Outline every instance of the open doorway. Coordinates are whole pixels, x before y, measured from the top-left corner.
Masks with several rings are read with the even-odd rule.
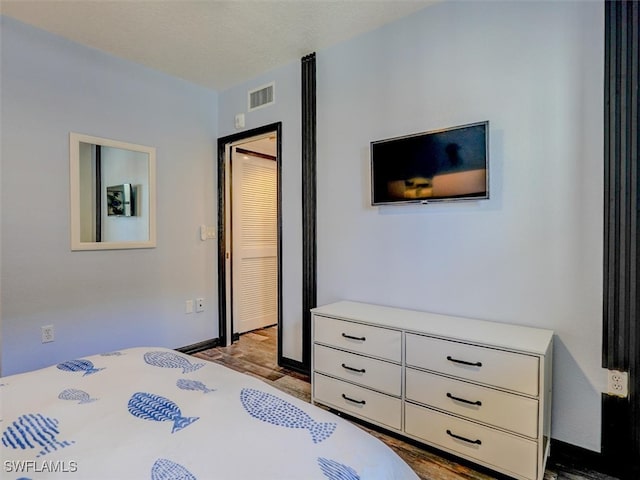
[[[278,340],[281,340],[282,302],[281,216],[281,124],[277,123],[218,139],[218,205],[219,259],[218,269],[220,334],[221,345],[229,345],[244,333],[276,325]],[[282,358],[281,345],[278,341],[278,364]]]
[[[231,312],[232,337],[236,338],[241,334],[267,327],[277,325],[277,285],[278,281],[277,228],[277,176],[276,133],[273,132],[232,143],[228,155],[229,159],[225,187],[227,200],[226,209],[227,260],[228,264],[227,290]]]

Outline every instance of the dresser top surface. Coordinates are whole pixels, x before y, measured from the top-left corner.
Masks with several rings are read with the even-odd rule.
[[[348,301],[341,301],[312,309],[313,314],[327,316],[381,326],[468,342],[542,355],[546,353],[553,336],[552,330],[447,315]]]

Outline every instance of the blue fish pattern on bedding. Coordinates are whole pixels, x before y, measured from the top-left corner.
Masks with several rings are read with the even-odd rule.
[[[122,352],[118,351],[114,351],[112,352],[102,353],[99,355],[104,356],[122,356],[123,354]]]
[[[89,394],[82,390],[70,388],[62,391],[58,396],[59,399],[66,400],[78,401],[79,404],[84,404],[93,402],[97,400],[96,398],[91,398]]]
[[[182,356],[171,352],[159,351],[145,352],[144,359],[147,364],[164,368],[183,368],[183,374],[189,373],[199,369],[205,364],[203,363],[192,364],[189,360]]]
[[[336,423],[328,422],[324,423],[314,421],[307,413],[290,403],[278,397],[262,391],[250,388],[242,388],[240,396],[242,405],[249,414],[255,418],[274,425],[290,428],[299,428],[306,429],[310,432],[313,442],[317,443],[321,442],[330,436],[334,431],[337,425]]]
[[[27,450],[25,449],[41,448],[38,457],[59,449],[72,445],[74,441],[61,441],[56,438],[60,433],[58,426],[59,420],[38,413],[36,414],[26,414],[21,416],[5,429],[2,436],[2,444],[9,448]]]
[[[151,474],[151,480],[196,480],[195,476],[189,472],[186,468],[181,465],[166,459],[161,458],[156,461],[152,467]]]
[[[353,468],[330,459],[319,457],[317,460],[320,468],[326,477],[332,480],[360,480],[359,476]]]
[[[131,414],[138,418],[160,422],[165,421],[172,421],[174,425],[171,433],[174,433],[188,426],[199,419],[199,417],[184,417],[179,407],[172,401],[164,397],[150,393],[140,392],[136,392],[130,399],[128,403],[128,409]]]
[[[75,372],[84,371],[84,376],[96,373],[105,369],[103,368],[95,368],[94,364],[89,360],[79,359],[74,360],[66,361],[57,365],[57,368],[63,371],[71,372]]]
[[[194,380],[186,379],[179,379],[176,383],[177,387],[184,390],[201,391],[205,393],[215,392],[215,389],[210,389],[202,382]]]

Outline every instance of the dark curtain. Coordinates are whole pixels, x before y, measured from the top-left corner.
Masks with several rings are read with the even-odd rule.
[[[613,473],[625,478],[640,478],[640,332],[638,326],[638,313],[640,309],[640,290],[638,281],[639,249],[639,209],[640,201],[638,161],[640,105],[639,101],[640,17],[640,1],[605,1],[605,38],[604,181],[604,299],[602,364],[604,368],[629,372],[629,397],[624,399],[603,394],[602,452],[608,465],[613,467]]]
[[[302,351],[304,368],[309,372],[311,364],[311,316],[310,309],[317,306],[316,251],[316,57],[314,52],[301,59],[302,102],[302,185],[303,269],[302,317],[303,333],[303,346]]]

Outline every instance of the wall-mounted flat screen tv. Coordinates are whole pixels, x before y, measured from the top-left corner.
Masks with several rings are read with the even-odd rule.
[[[488,147],[489,121],[483,121],[471,124],[371,142],[371,179],[372,205],[380,205],[402,203],[428,203],[438,201],[489,199],[489,162]]]

